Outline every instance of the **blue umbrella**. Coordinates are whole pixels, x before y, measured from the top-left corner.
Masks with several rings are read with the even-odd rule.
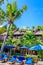
[[[11,49],[16,47],[14,46],[10,45],[8,46],[4,46],[4,49],[10,49],[10,56],[11,54]]]
[[[23,46],[19,48],[23,49],[28,49],[30,47],[25,46]]]
[[[30,48],[28,49],[31,50],[43,50],[43,46],[39,44]]]
[[[4,46],[5,49],[11,48],[15,48],[16,47],[11,45],[9,46]]]
[[[25,51],[25,53],[27,49],[28,51],[29,47],[27,46],[23,46],[19,48],[26,50]],[[24,51],[23,52],[24,54]]]

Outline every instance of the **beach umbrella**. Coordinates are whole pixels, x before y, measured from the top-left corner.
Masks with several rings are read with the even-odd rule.
[[[11,56],[11,49],[14,48],[15,48],[15,46],[9,45],[5,46],[4,45],[4,49],[10,49],[9,53],[10,53]]]
[[[22,47],[20,47],[22,50],[24,54],[24,51],[26,52],[27,55],[27,50],[30,48],[28,46],[22,46]],[[23,50],[25,50],[23,51]]]
[[[23,46],[19,48],[23,49],[28,49],[30,47],[25,46]]]
[[[30,48],[28,49],[31,50],[43,50],[43,46],[39,44]]]
[[[4,46],[4,49],[15,48],[15,46],[10,45],[8,46]]]
[[[43,51],[43,46],[39,44],[35,46],[34,46],[28,49],[30,50],[39,51]],[[41,59],[42,57],[42,52],[40,52],[41,54]]]

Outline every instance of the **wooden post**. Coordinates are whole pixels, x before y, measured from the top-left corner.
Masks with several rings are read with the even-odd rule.
[[[28,49],[28,55],[30,51]]]
[[[22,54],[22,49],[20,49],[20,53]]]
[[[26,50],[26,56],[27,54],[27,48]]]

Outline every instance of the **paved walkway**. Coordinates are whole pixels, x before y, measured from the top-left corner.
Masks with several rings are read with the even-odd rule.
[[[37,65],[43,65],[43,61],[38,61]]]
[[[33,65],[43,65],[43,61],[38,61],[38,62]]]
[[[34,64],[35,65],[43,65],[43,61],[37,61],[39,62]],[[10,64],[4,63],[0,63],[0,65],[8,65]],[[13,63],[13,65],[14,65],[14,64]]]
[[[0,63],[0,65],[9,65],[6,63]]]

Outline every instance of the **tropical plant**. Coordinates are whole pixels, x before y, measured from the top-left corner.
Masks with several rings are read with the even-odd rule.
[[[3,2],[4,4],[4,0],[0,0],[0,6]]]
[[[27,9],[27,6],[26,5],[21,8],[23,9],[18,9],[17,7],[17,3],[15,2],[11,3],[12,4],[8,3],[7,5],[6,10],[5,12],[1,7],[0,10],[0,14],[1,12],[0,17],[0,24],[4,22],[4,21],[8,22],[9,26],[8,30],[7,31],[7,37],[8,35],[10,26],[12,25],[15,20],[21,16],[23,12]],[[5,43],[6,38],[5,37],[4,42],[2,46],[1,50],[3,50],[3,45],[4,47]]]
[[[20,44],[20,39],[18,39],[14,38],[13,40],[12,38],[13,45],[15,45],[16,46]]]
[[[37,26],[36,28],[37,30],[41,30],[43,28],[41,26]]]
[[[6,31],[7,29],[7,27],[5,26],[1,27],[0,28],[0,35]]]
[[[36,29],[35,28],[35,26],[32,26],[32,30]]]
[[[33,32],[29,31],[25,33],[21,40],[21,44],[24,46],[29,46],[30,47],[40,43],[40,42],[35,39],[35,34],[34,36]]]

